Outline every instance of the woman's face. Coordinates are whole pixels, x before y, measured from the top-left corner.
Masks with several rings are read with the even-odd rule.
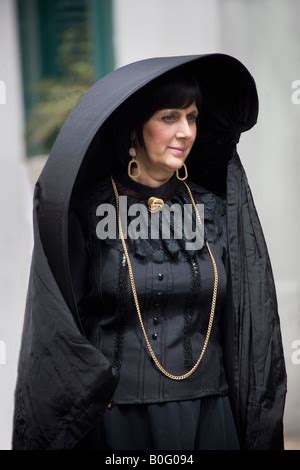
[[[198,111],[195,102],[187,108],[183,109],[176,108],[160,110],[154,113],[148,121],[143,125],[143,135],[146,151],[146,156],[141,147],[137,149],[137,156],[143,160],[147,167],[155,165],[166,171],[174,171],[180,168],[190,152],[195,140],[197,131],[196,122]]]

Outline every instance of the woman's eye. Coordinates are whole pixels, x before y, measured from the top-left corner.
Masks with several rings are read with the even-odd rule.
[[[164,122],[169,123],[173,122],[176,118],[174,115],[169,115],[167,116],[163,116],[162,119]],[[191,115],[193,116],[188,116],[187,120],[190,122],[194,123],[196,121],[197,117],[196,115]]]
[[[173,122],[171,121],[175,118],[174,117],[173,115],[169,115],[167,116],[163,116],[162,119],[164,122]]]

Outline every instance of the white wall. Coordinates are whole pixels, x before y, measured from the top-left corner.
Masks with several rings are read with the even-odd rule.
[[[220,18],[218,12],[218,0],[205,1],[184,0],[153,0],[149,1],[129,0],[114,0],[115,10],[114,26],[115,34],[116,63],[117,67],[131,62],[150,57],[173,55],[196,54],[208,52],[216,52],[220,41]]]
[[[220,13],[222,17],[221,42],[224,51],[240,58],[246,62],[257,83],[260,105],[258,124],[243,138],[240,153],[244,163],[267,241],[277,288],[279,311],[281,320],[288,379],[288,390],[285,417],[286,435],[300,436],[300,396],[298,391],[300,384],[300,364],[292,363],[292,343],[296,340],[300,340],[300,266],[300,249],[299,245],[300,233],[299,212],[300,190],[299,182],[300,168],[299,150],[300,144],[300,104],[293,104],[291,83],[296,79],[300,80],[300,32],[299,27],[300,1],[266,0],[255,2],[246,2],[235,0],[220,2]]]
[[[22,97],[21,96],[21,81],[18,45],[16,34],[14,0],[1,0],[0,5],[0,79],[6,84],[6,104],[0,104],[0,163],[1,167],[0,178],[1,223],[0,238],[0,337],[2,354],[0,356],[0,449],[11,449],[11,442],[13,403],[17,363],[28,279],[32,242],[31,213],[31,191],[24,162]]]

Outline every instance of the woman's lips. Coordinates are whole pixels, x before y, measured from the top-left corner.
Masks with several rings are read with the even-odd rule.
[[[184,148],[182,148],[168,147],[176,153],[176,154],[180,155],[184,153]]]

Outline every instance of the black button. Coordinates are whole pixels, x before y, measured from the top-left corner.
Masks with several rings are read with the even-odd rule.
[[[153,320],[154,325],[156,325],[160,322],[159,321],[158,317],[154,317]]]
[[[161,280],[163,280],[164,276],[162,273],[159,273],[158,275],[158,279]]]
[[[154,333],[152,336],[153,339],[156,340],[158,335],[156,334],[158,333]]]
[[[155,302],[154,305],[154,307],[158,308],[160,304],[159,302]]]
[[[158,293],[157,291],[157,296],[161,296],[162,292],[160,290]]]

